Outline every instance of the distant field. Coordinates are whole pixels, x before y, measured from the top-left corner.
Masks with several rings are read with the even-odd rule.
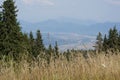
[[[6,62],[5,63],[4,59],[0,61],[0,80],[120,80],[120,55],[105,56],[102,54],[101,54],[98,56],[90,57],[86,59],[82,56],[80,54],[75,58],[68,62],[65,58],[61,56],[59,60],[56,60],[56,62],[52,61],[51,62],[49,65],[47,64],[46,63],[44,60],[38,59],[38,61],[31,61],[29,64],[28,62],[30,61],[22,60],[21,62],[17,63],[12,61]]]

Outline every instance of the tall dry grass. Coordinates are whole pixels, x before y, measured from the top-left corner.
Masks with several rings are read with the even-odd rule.
[[[0,63],[0,80],[120,80],[120,55],[105,56],[104,54],[99,54],[99,56],[90,57],[86,59],[82,56],[79,54],[76,58],[69,62],[64,58],[56,60],[56,62],[52,61],[51,62],[48,66],[46,62],[47,61],[41,60],[31,62],[31,64],[29,63],[25,60],[20,61],[20,63],[17,63],[13,61],[12,60],[8,62],[4,62],[4,60],[1,60]]]

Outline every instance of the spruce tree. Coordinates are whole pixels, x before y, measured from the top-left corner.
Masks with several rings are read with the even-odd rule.
[[[109,31],[108,42],[109,40],[109,50],[111,47],[112,49],[114,45],[112,41],[113,40],[112,36],[113,38],[113,33],[112,35],[113,30],[111,28]]]
[[[34,55],[36,56],[36,57],[40,54],[42,57],[42,54],[39,53],[45,52],[43,51],[45,50],[44,46],[41,33],[40,34],[40,30],[37,30],[36,37],[37,35],[35,42],[35,50],[36,50]]]
[[[34,43],[34,39],[32,31],[31,31],[29,35],[30,43],[32,46]]]
[[[103,51],[107,51],[108,47],[108,40],[106,34],[105,35],[103,41]]]
[[[24,50],[25,51],[21,54],[20,55],[21,58],[25,58],[29,56],[30,45],[29,42],[29,38],[27,33],[23,33],[23,35],[22,40],[23,38],[22,46]],[[24,53],[24,54],[23,55],[23,53]]]
[[[119,34],[117,29],[116,26],[113,28],[113,33],[114,37],[113,35],[114,41],[113,42],[115,46],[114,47],[115,50],[119,49],[118,48],[118,42],[119,44],[118,40]]]
[[[29,40],[30,48],[29,52],[33,57],[35,53],[35,49],[34,46],[35,48],[35,43],[32,31],[31,31],[29,35]]]
[[[109,43],[109,49],[116,50],[118,49],[118,32],[115,26],[114,28],[109,30],[109,35],[108,39]]]
[[[4,37],[4,33],[3,35],[4,31],[2,20],[2,12],[0,12],[0,57],[2,54],[3,50],[4,46],[3,48],[3,42],[2,44]]]
[[[100,52],[102,51],[103,43],[102,35],[99,31],[96,41],[97,40],[96,45],[96,49],[99,53]]]
[[[118,48],[120,52],[120,33],[119,31],[118,43]]]
[[[55,44],[55,48],[54,46],[55,51],[54,55],[55,59],[59,57],[59,50],[58,45],[56,40]]]
[[[69,49],[68,49],[66,53],[65,54],[66,58],[68,62],[71,60],[71,53]]]
[[[2,37],[1,40],[1,47],[0,49],[2,49],[2,54],[5,55],[11,55],[15,58],[17,58],[20,52],[21,54],[23,50],[24,50],[22,46],[23,39],[22,41],[23,35],[20,28],[19,24],[17,20],[17,13],[18,11],[16,5],[15,7],[15,2],[12,0],[6,0],[3,2],[2,9],[2,23],[3,25],[0,30],[1,30]]]
[[[48,49],[46,53],[46,59],[48,64],[50,64],[50,61],[52,57],[53,51],[53,50],[51,43],[48,47]]]

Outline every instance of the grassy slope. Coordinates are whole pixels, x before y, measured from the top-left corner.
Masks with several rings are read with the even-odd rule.
[[[29,67],[30,65],[24,60],[20,62],[18,66],[17,65],[17,64],[12,61],[11,61],[7,63],[3,61],[0,61],[0,71],[1,69],[0,76],[0,80],[119,80],[120,78],[120,55],[114,55],[107,57],[103,55],[101,55],[91,58],[85,59],[80,55],[78,55],[75,59],[69,62],[67,62],[63,57],[62,60],[57,60],[54,65],[54,63],[52,60],[51,63],[48,67],[45,61],[40,61],[35,62],[33,61],[31,65],[32,65],[33,66]]]

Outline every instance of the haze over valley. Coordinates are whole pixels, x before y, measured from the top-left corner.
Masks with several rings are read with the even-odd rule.
[[[120,23],[118,22],[98,22],[90,20],[82,20],[70,18],[57,18],[59,19],[54,19],[38,22],[40,23],[35,23],[34,21],[34,23],[23,21],[21,20],[20,22],[22,27],[22,31],[28,33],[31,31],[35,34],[34,35],[36,34],[36,30],[40,29],[43,36],[44,43],[47,47],[50,44],[54,45],[55,41],[57,41],[61,50],[71,49],[75,48],[73,49],[95,49],[93,48],[96,38],[96,34],[97,36],[98,32],[101,32],[104,36],[104,34],[108,34],[108,30],[113,27],[116,26],[119,31],[120,29]]]

